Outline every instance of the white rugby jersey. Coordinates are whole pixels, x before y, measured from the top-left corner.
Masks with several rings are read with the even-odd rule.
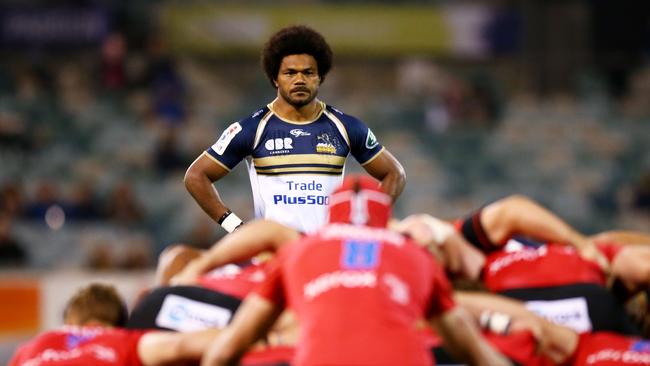
[[[350,153],[362,165],[368,164],[384,150],[371,131],[363,122],[321,102],[321,112],[313,121],[296,122],[283,119],[275,114],[269,105],[247,118],[232,124],[224,131],[216,143],[204,153],[230,172],[241,160],[246,158],[254,201],[255,214],[257,218],[271,219],[304,232],[313,232],[325,223],[327,216],[328,195],[341,183],[347,157]]]

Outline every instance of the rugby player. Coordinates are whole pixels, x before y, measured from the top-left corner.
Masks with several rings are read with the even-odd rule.
[[[199,360],[206,346],[218,334],[219,330],[214,329],[190,333],[178,333],[154,331],[150,332],[127,330],[119,327],[124,325],[127,316],[126,307],[122,299],[112,286],[100,284],[92,284],[79,290],[69,301],[64,312],[64,327],[43,333],[19,348],[10,362],[9,366],[114,366],[163,365],[175,362],[190,360]]]
[[[317,99],[318,89],[332,66],[332,51],[323,36],[307,26],[292,26],[280,30],[268,40],[262,54],[262,66],[272,86],[277,89],[277,98],[251,115],[227,127],[217,141],[194,161],[187,170],[184,180],[187,189],[204,211],[230,233],[242,224],[242,220],[227,207],[212,184],[225,176],[242,160],[246,159],[253,194],[255,217],[275,220],[303,232],[312,232],[325,222],[329,195],[341,182],[347,156],[352,155],[370,175],[381,181],[382,190],[395,200],[402,191],[405,183],[404,169],[391,153],[380,144],[374,134],[364,123]]]
[[[450,224],[427,215],[416,215],[403,220],[398,229],[409,232],[419,243],[435,243],[429,246],[442,263],[456,263],[455,273],[471,279],[480,280],[489,291],[525,301],[530,309],[551,320],[570,327],[579,332],[600,331],[612,331],[624,334],[639,335],[639,330],[627,316],[621,303],[607,287],[607,273],[595,262],[582,257],[578,250],[571,246],[550,243],[533,245],[530,240],[524,241],[511,239],[505,243],[485,245],[485,240],[478,241],[477,237],[487,238],[491,228],[499,226],[480,226],[482,216],[475,215],[465,221],[464,238]],[[467,226],[473,230],[469,235]],[[466,224],[471,219],[475,224]]]
[[[265,282],[246,298],[232,322],[210,348],[201,365],[231,364],[236,361],[253,342],[263,336],[287,303],[295,312],[302,329],[293,364],[370,365],[426,365],[434,363],[422,334],[416,331],[416,325],[423,317],[435,322],[448,347],[460,358],[476,365],[506,365],[511,364],[481,338],[475,325],[451,298],[451,288],[442,270],[429,254],[405,236],[386,228],[391,212],[391,197],[380,190],[377,182],[368,177],[347,177],[342,186],[330,196],[329,224],[317,232],[279,249]]]

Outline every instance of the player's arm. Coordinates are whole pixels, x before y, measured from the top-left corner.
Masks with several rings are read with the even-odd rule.
[[[218,192],[213,183],[217,181],[229,173],[229,170],[217,162],[205,151],[192,163],[186,172],[184,179],[185,187],[202,209],[216,222],[217,222],[228,231],[231,232],[241,224],[241,220],[228,209],[220,197]]]
[[[445,268],[446,272],[463,278],[474,279],[478,279],[485,262],[485,255],[465,240],[463,236],[457,232],[452,224],[427,214],[415,214],[407,217],[400,221],[393,224],[393,229],[408,235],[419,244],[426,247]]]
[[[454,300],[461,306],[467,310],[482,327],[495,333],[502,334],[520,331],[529,331],[534,335],[538,343],[538,352],[542,352],[557,363],[561,364],[572,355],[577,347],[578,339],[577,333],[569,328],[551,323],[528,310],[520,301],[493,294],[458,291],[454,293]]]
[[[604,270],[608,270],[609,266],[607,258],[582,234],[572,227],[562,219],[536,202],[522,195],[513,195],[492,203],[483,208],[480,213],[480,222],[489,240],[493,243],[503,243],[509,238],[516,235],[522,235],[546,242],[551,242],[574,246],[578,249],[583,257],[599,264]]]
[[[630,295],[634,294],[643,289],[647,289],[650,284],[650,247],[646,245],[636,245],[624,245],[612,261],[610,274],[616,278],[620,279],[628,291]]]
[[[249,295],[238,310],[231,324],[223,330],[222,334],[210,345],[201,362],[201,366],[237,365],[239,360],[248,348],[267,333],[282,312],[282,307],[254,293]]]
[[[301,234],[296,230],[270,220],[257,220],[249,223],[231,234],[226,236],[216,243],[207,251],[189,262],[179,274],[173,277],[171,281],[172,285],[191,284],[196,282],[197,277],[213,269],[226,264],[245,260],[265,251],[275,251],[283,245],[299,238]]]
[[[468,362],[471,365],[484,366],[489,366],[512,365],[507,359],[488,344],[479,333],[478,329],[470,315],[461,307],[457,306],[452,309],[444,313],[433,321],[434,326],[443,339],[446,348],[456,357],[464,362]]]
[[[151,366],[166,365],[183,361],[196,361],[200,360],[203,354],[221,331],[220,329],[209,329],[201,331],[182,333],[178,332],[154,331],[143,335],[140,339],[137,346],[137,352],[140,360],[144,366]]]
[[[427,307],[426,315],[443,339],[446,348],[458,359],[473,365],[481,365],[491,366],[510,365],[509,361],[490,346],[486,342],[479,333],[477,326],[467,312],[456,304],[453,298],[453,290],[442,268],[432,259],[431,266],[431,280],[432,290]]]
[[[382,190],[391,196],[394,202],[402,192],[404,188],[406,180],[405,170],[401,164],[389,151],[384,148],[377,156],[367,163],[363,165],[364,169],[372,176],[381,182]]]
[[[589,240],[593,242],[601,242],[614,243],[622,245],[650,245],[650,234],[645,232],[636,231],[618,230],[613,230],[611,231],[606,231],[589,237]]]
[[[559,217],[538,203],[523,195],[513,195],[491,203],[483,208],[480,215],[480,222],[489,240],[495,243],[503,243],[513,236],[524,235],[539,241],[560,243],[580,248],[586,244],[586,237],[580,233]]]

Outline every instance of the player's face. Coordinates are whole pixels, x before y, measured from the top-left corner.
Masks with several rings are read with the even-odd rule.
[[[317,94],[320,83],[320,78],[318,74],[317,62],[311,55],[303,54],[285,56],[282,61],[276,82],[280,96],[288,103],[297,108],[301,107],[308,104],[313,101]]]

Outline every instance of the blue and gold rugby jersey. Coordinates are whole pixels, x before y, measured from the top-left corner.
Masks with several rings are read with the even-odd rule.
[[[233,169],[241,160],[246,159],[252,188],[256,217],[274,220],[304,232],[311,232],[323,225],[327,216],[328,195],[341,183],[347,157],[350,153],[362,165],[368,164],[384,150],[378,142],[371,130],[361,121],[321,102],[321,113],[311,122],[293,122],[278,117],[268,105],[248,118],[232,124],[224,131],[218,141],[206,151],[207,155],[227,170]]]

